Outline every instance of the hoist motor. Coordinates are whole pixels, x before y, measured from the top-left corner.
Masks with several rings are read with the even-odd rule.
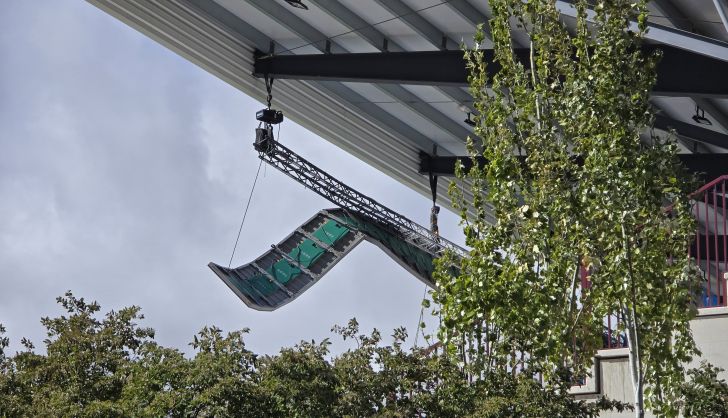
[[[256,119],[260,122],[267,124],[280,124],[283,120],[283,112],[273,109],[267,108],[259,110],[256,114]]]

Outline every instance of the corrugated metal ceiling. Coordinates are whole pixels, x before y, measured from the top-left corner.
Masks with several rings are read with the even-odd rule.
[[[246,93],[263,101],[263,81],[252,77],[253,49],[267,51],[272,41],[277,53],[307,54],[323,52],[328,38],[333,52],[377,52],[383,49],[383,40],[387,38],[390,51],[420,51],[441,49],[444,35],[447,48],[455,49],[462,40],[469,41],[477,23],[490,14],[486,1],[461,0],[303,0],[310,10],[294,9],[282,0],[94,0],[88,0],[177,52]],[[429,186],[426,178],[418,173],[418,151],[432,152],[432,145],[438,145],[441,155],[463,155],[464,138],[473,130],[463,122],[465,114],[457,108],[462,104],[470,105],[470,99],[465,88],[446,86],[419,86],[280,80],[276,84],[274,103],[293,120],[423,194],[429,195]],[[651,4],[652,22],[708,37],[728,43],[728,28],[724,27],[712,0],[656,0]],[[728,100],[720,98],[656,97],[653,104],[667,117],[692,124],[696,103],[702,107],[713,123],[708,129],[728,134]],[[726,149],[706,145],[700,149],[704,152],[726,152]],[[442,201],[447,202],[445,185],[441,184],[439,194]],[[690,141],[685,141],[685,153],[695,149]],[[728,47],[722,58],[728,62]]]

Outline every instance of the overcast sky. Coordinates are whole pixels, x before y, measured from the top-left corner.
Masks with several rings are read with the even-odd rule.
[[[28,336],[39,346],[44,336],[39,317],[61,313],[53,300],[67,290],[100,302],[104,310],[132,305],[142,306],[146,325],[156,328],[158,342],[183,349],[201,327],[212,323],[227,331],[250,326],[249,346],[256,351],[272,352],[301,340],[326,338],[332,325],[356,316],[365,329],[376,327],[386,332],[402,324],[412,331],[418,318],[424,285],[371,244],[363,243],[304,295],[275,312],[257,312],[246,307],[207,267],[208,261],[227,264],[258,163],[252,144],[260,98],[250,98],[91,5],[77,0],[37,1],[5,0],[0,18],[0,302],[0,322],[6,326],[16,350],[21,336]],[[248,263],[321,209],[332,205],[270,167],[261,173],[233,265]],[[429,225],[430,201],[290,121],[286,120],[280,131],[285,144],[347,183],[422,224]],[[442,235],[462,243],[456,217],[444,210],[439,220]]]

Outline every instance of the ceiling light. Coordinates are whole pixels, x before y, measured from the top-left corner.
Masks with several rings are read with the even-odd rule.
[[[470,111],[470,110],[466,105],[462,104],[461,103],[458,107],[458,109],[464,113],[469,113]]]
[[[296,8],[302,9],[304,10],[308,10],[308,6],[303,3],[302,0],[285,0],[288,4]]]
[[[703,109],[698,106],[696,106],[696,112],[694,116],[692,116],[692,119],[697,123],[703,125],[712,125],[712,123],[709,119],[705,117],[705,113],[704,109]]]
[[[469,112],[467,112],[467,119],[464,120],[465,123],[473,127],[477,126],[476,125],[476,122],[471,119],[471,113]]]

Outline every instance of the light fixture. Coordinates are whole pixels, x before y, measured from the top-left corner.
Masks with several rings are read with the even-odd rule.
[[[467,124],[473,127],[475,127],[476,126],[476,122],[471,119],[471,112],[467,112],[467,118],[463,121]]]
[[[458,108],[461,112],[466,113],[470,112],[470,110],[466,105],[462,104],[461,103],[458,107]]]
[[[709,119],[705,117],[705,110],[696,105],[696,109],[695,114],[692,118],[696,123],[703,125],[712,125],[712,123]]]
[[[302,0],[285,0],[288,4],[296,8],[302,9],[304,10],[308,10],[308,6],[303,3]]]

